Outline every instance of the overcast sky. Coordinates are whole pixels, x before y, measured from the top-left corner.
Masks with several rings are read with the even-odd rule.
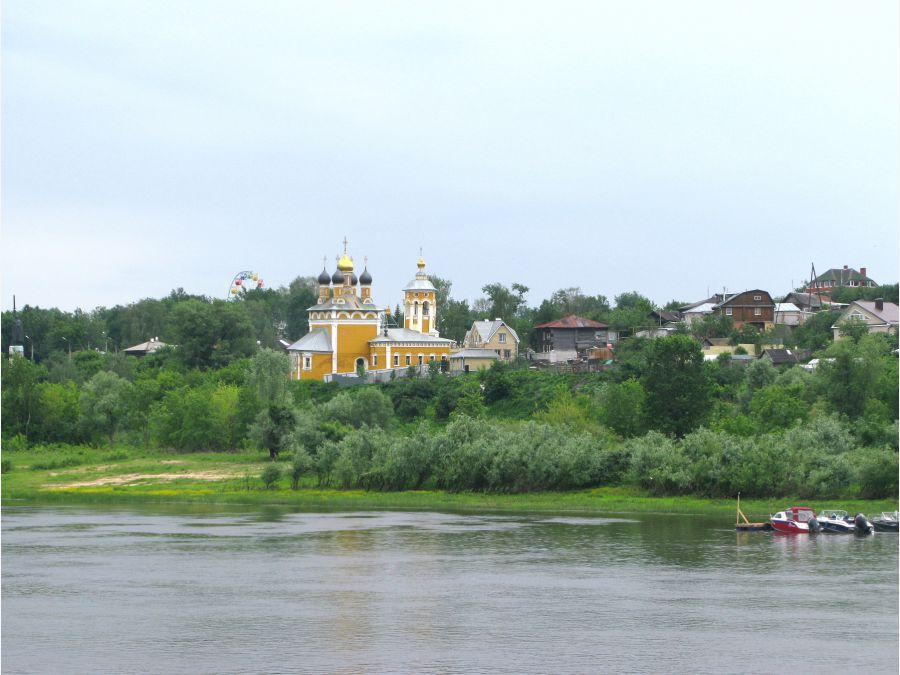
[[[625,2],[349,2],[149,0],[73,1],[5,0],[2,5],[2,303],[90,309],[167,295],[172,288],[224,298],[235,272],[255,269],[271,288],[320,271],[324,255],[332,272],[345,235],[357,265],[368,255],[376,302],[393,307],[414,270],[421,245],[430,271],[453,282],[452,296],[474,300],[488,282],[525,283],[533,306],[561,287],[578,286],[591,295],[637,290],[657,302],[703,299],[709,290],[762,288],[776,295],[788,292],[815,268],[864,267],[878,283],[898,282],[898,105],[900,19],[896,0],[787,2],[632,0]]]

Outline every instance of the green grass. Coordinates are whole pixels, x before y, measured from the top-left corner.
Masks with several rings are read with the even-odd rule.
[[[606,487],[568,492],[512,494],[456,493],[428,490],[397,492],[317,489],[312,478],[305,478],[298,490],[291,490],[288,476],[283,476],[272,490],[265,490],[259,476],[269,459],[261,453],[249,451],[230,453],[184,453],[124,448],[107,449],[67,448],[56,451],[3,452],[3,459],[10,461],[13,468],[2,476],[2,503],[163,503],[285,505],[309,509],[348,510],[389,509],[475,511],[534,512],[723,514],[733,518],[736,505],[734,499],[708,499],[696,497],[653,497],[634,487]],[[787,496],[780,499],[742,500],[741,509],[752,520],[764,520],[772,513],[792,504],[805,504],[817,509],[836,508],[871,514],[898,509],[895,500],[805,500]],[[75,485],[136,475],[147,476],[135,482]],[[190,474],[215,472],[216,480],[202,480]],[[289,463],[279,463],[285,473]]]

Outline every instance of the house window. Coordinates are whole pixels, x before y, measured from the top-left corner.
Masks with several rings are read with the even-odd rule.
[[[422,309],[423,318],[428,318],[429,316],[429,310],[430,306],[428,301],[423,302],[423,311]]]
[[[754,308],[754,316],[761,316],[761,308],[757,307],[758,308]]]
[[[429,357],[429,361],[433,361],[432,362],[436,360],[436,358],[434,354],[430,354]]]
[[[725,309],[725,313],[727,316],[731,316],[733,313],[733,309],[731,308],[727,308]]]
[[[420,354],[417,356],[418,365],[423,365],[424,361],[424,355]]]
[[[505,349],[503,354],[504,358],[508,359],[511,358],[511,350],[507,349]]]
[[[311,370],[311,355],[304,355],[303,358],[303,369],[306,370]]]
[[[377,354],[373,354],[372,357],[372,367],[375,368],[377,367]]]
[[[760,301],[762,299],[761,296],[757,295],[755,295],[753,299],[756,301]]]
[[[411,366],[411,356],[412,355],[408,354],[405,357],[405,365],[409,366],[410,364]]]
[[[399,361],[400,357],[400,355],[398,354],[394,354],[393,359],[393,365],[396,367],[400,365]]]
[[[499,343],[504,344],[506,343],[506,334],[504,333],[500,333],[499,336]]]
[[[415,302],[413,306],[413,317],[414,319],[418,317],[418,309],[419,307],[418,302]]]

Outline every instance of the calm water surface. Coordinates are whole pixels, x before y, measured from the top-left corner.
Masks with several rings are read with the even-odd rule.
[[[436,672],[445,673],[898,673],[898,539],[897,535],[793,537],[766,533],[736,534],[726,518],[677,516],[565,517],[383,512],[365,513],[315,513],[280,510],[4,508],[2,518],[2,673],[136,673]]]

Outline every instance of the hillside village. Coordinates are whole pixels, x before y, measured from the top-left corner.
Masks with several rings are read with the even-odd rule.
[[[256,346],[282,350],[291,356],[291,379],[340,380],[345,383],[386,381],[415,372],[424,373],[435,362],[442,372],[461,373],[489,368],[495,361],[512,362],[522,358],[535,368],[587,372],[614,367],[616,346],[631,338],[655,339],[675,334],[690,334],[698,340],[707,361],[728,354],[735,364],[763,357],[777,364],[817,365],[812,352],[825,345],[824,334],[837,341],[846,322],[864,324],[869,332],[898,334],[897,284],[883,288],[885,297],[875,297],[881,289],[865,268],[835,267],[809,280],[808,284],[778,297],[763,289],[719,293],[688,303],[673,301],[660,308],[636,292],[619,295],[614,309],[603,296],[585,297],[578,288],[562,289],[530,311],[524,303],[526,288],[513,283],[513,290],[496,283],[484,287],[488,296],[473,307],[449,297],[450,282],[427,274],[425,260],[420,255],[413,277],[402,290],[404,302],[395,309],[376,303],[368,264],[358,276],[346,242],[333,274],[324,267],[317,277],[298,277],[289,289],[232,289],[232,304],[264,309],[253,317]],[[116,351],[139,358],[178,343],[177,330],[161,305],[175,306],[182,300],[208,300],[179,290],[163,301],[144,300],[127,307],[100,308],[89,314],[78,310],[72,315],[29,307],[3,315],[3,352],[24,355],[34,360],[73,350]],[[289,298],[294,321],[289,323],[270,298]],[[122,340],[134,339],[141,325],[149,325],[154,335],[140,334],[141,341],[123,345]],[[801,339],[812,323],[817,325],[814,341]],[[149,318],[140,311],[156,303]],[[271,310],[270,325],[266,326],[265,310]]]

